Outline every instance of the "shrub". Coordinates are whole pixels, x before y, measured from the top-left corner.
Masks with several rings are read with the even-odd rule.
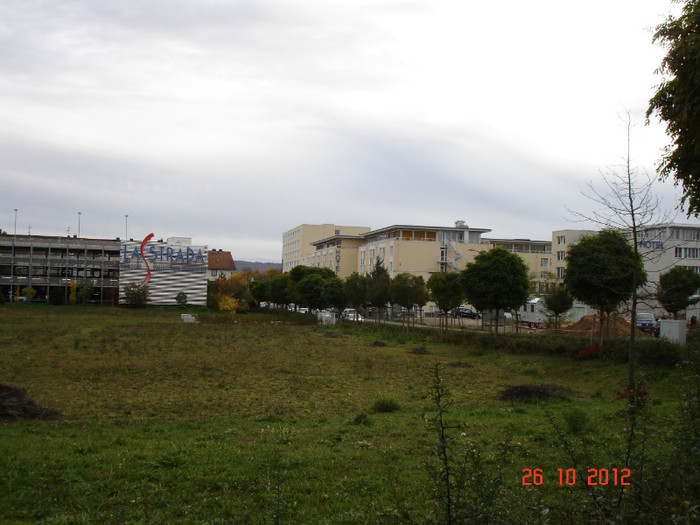
[[[83,303],[87,304],[92,296],[94,292],[94,287],[90,284],[83,284],[77,287],[76,297]]]
[[[239,304],[237,300],[232,297],[228,296],[224,296],[219,298],[218,304],[218,308],[220,312],[225,312],[234,313],[237,311]]]
[[[131,283],[127,285],[124,292],[126,303],[131,306],[137,307],[141,307],[145,306],[148,300],[148,286],[141,286],[136,283]]]
[[[573,434],[579,434],[588,428],[590,421],[586,412],[578,407],[564,412],[563,415],[564,420],[569,430]]]
[[[26,287],[21,289],[21,295],[27,299],[27,301],[31,301],[36,295],[37,294],[37,290],[31,287]]]
[[[366,413],[360,413],[353,419],[352,424],[355,425],[370,425],[371,421],[369,417]]]
[[[397,402],[393,399],[389,398],[379,398],[373,405],[372,410],[377,413],[389,413],[394,412],[399,410],[399,406]]]
[[[187,295],[185,292],[181,291],[176,296],[176,303],[181,307],[186,307],[187,305]]]

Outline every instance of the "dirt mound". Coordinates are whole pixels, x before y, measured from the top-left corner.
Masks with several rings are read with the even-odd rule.
[[[525,385],[517,385],[511,386],[503,390],[499,394],[499,399],[510,401],[545,400],[550,399],[566,399],[562,392],[561,388],[555,385],[549,384],[533,385],[527,384]]]
[[[23,419],[54,419],[60,415],[57,411],[38,406],[33,400],[26,398],[26,391],[22,389],[0,384],[0,419],[20,418]]]
[[[630,322],[622,318],[618,318],[616,319],[611,319],[609,329],[606,324],[606,330],[605,335],[610,337],[629,336],[631,327]],[[577,322],[565,327],[564,331],[580,334],[589,334],[593,326],[594,319],[592,315],[586,315]],[[599,334],[600,326],[600,319],[596,317],[595,324],[595,332]],[[637,335],[643,335],[645,334],[637,329]]]

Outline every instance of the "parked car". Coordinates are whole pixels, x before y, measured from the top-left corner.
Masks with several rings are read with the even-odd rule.
[[[645,332],[652,332],[656,323],[656,319],[654,314],[650,313],[638,312],[636,316],[636,327],[641,330]]]
[[[348,308],[343,311],[342,316],[341,314],[342,319],[352,321],[357,321],[361,322],[364,321],[363,317],[354,309]]]
[[[464,307],[458,307],[452,311],[453,317],[457,317],[473,319],[480,319],[480,314],[471,310],[470,308]]]

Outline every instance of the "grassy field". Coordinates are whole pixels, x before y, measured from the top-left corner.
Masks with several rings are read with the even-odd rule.
[[[466,457],[474,498],[516,523],[588,523],[586,515],[596,508],[590,487],[581,478],[588,468],[622,468],[626,450],[625,403],[616,398],[627,367],[604,360],[579,361],[564,357],[518,355],[434,342],[425,335],[391,337],[378,344],[378,336],[353,331],[353,326],[329,330],[274,322],[263,315],[242,315],[238,324],[183,324],[175,310],[7,305],[0,307],[0,384],[22,388],[33,401],[62,414],[56,420],[10,420],[0,423],[0,520],[4,523],[424,523],[439,522],[445,496],[441,491],[433,390],[436,369],[451,393],[448,415],[455,467]],[[650,401],[643,427],[648,430],[644,453],[659,463],[673,461],[671,444],[681,408],[682,370],[648,366],[640,370],[649,385]],[[505,388],[518,385],[543,386],[560,397],[537,401],[509,401],[498,398]],[[524,468],[543,469],[541,486],[523,486]],[[580,468],[576,485],[560,485],[558,469]],[[600,501],[608,502],[620,492],[611,482],[599,492]],[[507,456],[500,457],[501,445],[510,434]],[[687,514],[690,503],[679,502],[678,515]],[[644,475],[632,469],[631,478]]]

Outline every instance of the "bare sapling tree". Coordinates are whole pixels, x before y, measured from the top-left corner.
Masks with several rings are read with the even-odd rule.
[[[669,221],[668,215],[662,211],[661,202],[653,190],[656,179],[643,170],[633,166],[631,151],[631,135],[633,124],[630,112],[627,108],[620,116],[626,131],[626,154],[621,165],[607,168],[601,172],[602,184],[588,183],[588,191],[581,193],[597,206],[590,214],[568,210],[578,221],[592,223],[602,229],[613,229],[627,233],[630,237],[635,254],[645,259],[653,256],[651,252],[639,253],[639,234],[652,225],[658,225]],[[637,307],[640,299],[654,294],[641,290],[636,286],[629,303],[631,319],[629,353],[629,375],[628,379],[630,392],[634,392],[635,380],[635,344]],[[601,331],[603,327],[601,318]]]

